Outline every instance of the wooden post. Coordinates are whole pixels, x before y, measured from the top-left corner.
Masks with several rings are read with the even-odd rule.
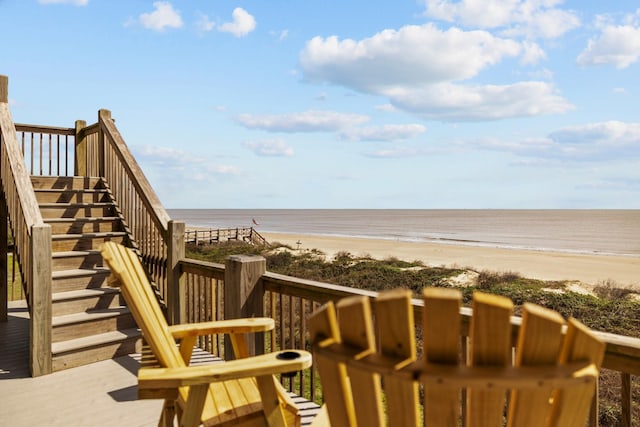
[[[185,321],[186,315],[184,277],[181,270],[179,262],[185,257],[185,237],[184,239],[185,226],[184,222],[170,220],[168,223],[168,231],[169,235],[167,253],[167,305],[168,323],[172,325],[181,323]]]
[[[631,427],[632,424],[631,419],[633,402],[632,397],[632,388],[631,375],[628,373],[621,372],[621,395],[622,417],[622,427]]]
[[[266,270],[266,260],[263,256],[245,255],[234,255],[227,258],[225,268],[224,305],[224,319],[230,319],[256,317],[264,316],[263,299],[264,292],[261,278]],[[249,354],[264,354],[264,333],[258,333],[255,338],[255,343],[248,343]],[[231,348],[229,340],[225,338],[225,348]]]
[[[32,244],[30,257],[31,267],[29,274],[31,292],[29,296],[30,300],[30,363],[31,373],[34,377],[52,373],[52,353],[51,349],[52,327],[52,295],[51,282],[52,278],[51,235],[51,225],[42,224],[32,226]]]
[[[7,269],[8,255],[8,243],[7,216],[6,202],[2,188],[0,188],[0,276],[0,322],[6,322],[8,318],[8,300],[7,296],[8,290],[8,273]],[[4,75],[0,75],[0,103],[8,103],[8,77]]]
[[[86,126],[86,121],[80,120],[75,121],[75,142],[74,165],[74,176],[88,176],[87,171],[87,139],[85,134],[83,131]]]
[[[6,201],[2,189],[0,189],[0,322],[7,322],[8,318],[8,239],[7,210]]]
[[[0,75],[0,103],[8,103],[8,77],[4,75]]]
[[[106,145],[104,132],[101,125],[100,127],[99,134],[98,161],[98,176],[105,177],[105,149]],[[99,109],[99,122],[102,121],[112,120],[111,111],[106,109]]]

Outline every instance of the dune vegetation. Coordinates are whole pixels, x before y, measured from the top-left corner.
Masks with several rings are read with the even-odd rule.
[[[425,286],[455,287],[462,291],[465,303],[470,303],[473,291],[478,290],[506,296],[512,299],[516,307],[516,315],[524,302],[532,302],[556,310],[566,318],[574,317],[596,330],[640,338],[640,303],[631,289],[621,288],[611,281],[600,283],[586,291],[574,282],[544,281],[522,277],[516,272],[474,271],[472,267],[459,268],[429,267],[418,261],[405,261],[394,258],[376,260],[369,257],[355,257],[347,252],[341,252],[331,259],[326,259],[325,253],[315,250],[300,251],[277,243],[261,247],[238,243],[230,243],[208,246],[187,246],[187,257],[221,263],[230,255],[239,254],[261,255],[265,257],[268,271],[311,280],[315,280],[350,287],[377,291],[399,287],[410,289],[417,295]],[[600,384],[600,425],[620,425],[620,375],[616,372],[603,369]],[[633,420],[640,420],[640,381],[633,377]]]

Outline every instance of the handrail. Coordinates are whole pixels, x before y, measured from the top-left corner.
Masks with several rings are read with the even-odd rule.
[[[87,175],[103,177],[119,210],[135,249],[139,252],[143,263],[157,289],[162,303],[173,307],[172,292],[179,285],[170,283],[173,279],[172,266],[168,259],[173,244],[172,229],[170,229],[170,218],[143,172],[131,153],[114,123],[109,110],[100,110],[98,115],[99,131],[97,135],[88,135],[86,148],[88,161],[86,165]],[[184,245],[184,238],[180,237],[179,245]]]
[[[25,225],[29,228],[33,225],[44,223],[40,212],[31,181],[31,179],[26,169],[20,147],[16,137],[16,128],[12,121],[9,109],[7,103],[0,103],[0,128],[2,132],[3,150],[2,155],[3,163],[2,176],[3,182],[10,177],[16,187],[18,205],[16,207],[20,209],[20,215],[24,220]],[[8,193],[6,197],[10,197]]]
[[[0,128],[1,150],[0,154],[1,160],[1,179],[15,243],[15,250],[23,275],[30,270],[29,255],[31,248],[31,231],[33,226],[42,225],[43,221],[34,192],[29,173],[27,171],[21,150],[16,135],[16,129],[12,119],[8,103],[0,101]],[[28,274],[25,278],[28,295],[31,284]]]
[[[22,153],[16,137],[16,127],[12,119],[8,102],[8,77],[0,76],[0,179],[14,240],[14,254],[18,257],[30,312],[30,369],[33,376],[51,373],[51,227],[43,221],[30,177],[27,171]]]
[[[73,136],[75,133],[75,129],[73,128],[50,126],[29,124],[15,123],[16,131],[19,132],[25,132],[42,133],[58,135],[62,135]]]
[[[111,117],[111,113],[107,110],[103,109],[99,111],[99,122],[101,130],[106,134],[105,143],[108,141],[121,162],[123,167],[142,202],[151,215],[152,220],[161,231],[165,240],[170,218],[152,187],[125,143],[120,133],[117,129]],[[105,164],[105,174],[100,176],[106,176],[107,168]]]

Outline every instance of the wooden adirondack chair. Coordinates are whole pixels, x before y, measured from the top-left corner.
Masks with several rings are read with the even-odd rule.
[[[103,247],[102,254],[112,272],[110,283],[121,288],[122,293],[138,325],[160,368],[141,368],[138,373],[138,398],[163,398],[165,402],[159,425],[173,426],[173,418],[178,414],[179,424],[184,426],[207,425],[280,426],[300,426],[300,418],[297,408],[273,375],[301,370],[311,365],[311,355],[306,351],[277,352],[248,358],[245,334],[274,329],[273,319],[265,318],[241,319],[169,326],[162,313],[146,274],[137,256],[132,250],[108,241]],[[238,360],[204,366],[188,367],[197,335],[229,333]]]
[[[451,289],[425,288],[422,333],[423,346],[421,359],[416,357],[413,311],[410,292],[402,290],[381,293],[375,301],[375,316],[367,297],[348,297],[335,304],[329,303],[314,313],[309,322],[314,360],[320,374],[325,402],[324,410],[332,426],[438,426],[504,426],[531,427],[547,426],[583,427],[589,414],[605,346],[584,325],[571,318],[565,328],[565,321],[557,312],[531,304],[524,304],[521,324],[516,340],[510,320],[514,304],[508,298],[476,292],[473,299],[473,314],[469,325],[464,324],[460,315],[461,293]],[[467,363],[462,359],[461,330],[468,327],[470,339]],[[423,387],[424,401],[420,404],[419,387]]]

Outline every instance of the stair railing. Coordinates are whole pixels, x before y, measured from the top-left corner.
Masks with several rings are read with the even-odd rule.
[[[43,222],[33,188],[16,135],[16,128],[11,116],[8,100],[8,78],[0,75],[0,170],[3,195],[14,239],[14,256],[18,259],[25,288],[30,314],[30,367],[33,377],[51,373],[51,227]],[[4,248],[7,242],[0,242]],[[0,309],[6,310],[6,306]]]
[[[98,127],[97,132],[91,133],[85,132],[87,154],[91,151],[96,154],[86,157],[97,158],[98,162],[88,162],[86,166],[88,175],[104,177],[126,223],[148,272],[155,283],[162,303],[166,304],[169,323],[179,323],[185,308],[180,308],[179,298],[180,278],[178,260],[184,256],[184,223],[172,221],[160,201],[123,139],[116,127],[110,111],[102,109],[99,113]]]

